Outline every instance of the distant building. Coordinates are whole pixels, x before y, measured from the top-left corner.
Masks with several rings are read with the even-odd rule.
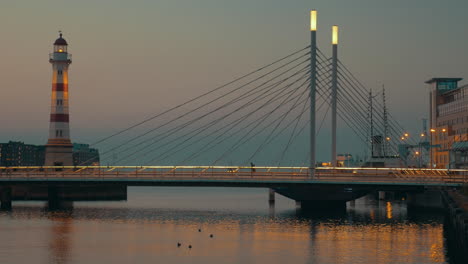
[[[25,166],[44,166],[45,164],[46,146],[42,145],[35,145],[25,144],[22,142],[9,141],[8,143],[0,143],[0,167]],[[90,148],[88,144],[78,144],[76,142],[73,146],[73,166],[86,165],[99,165],[100,158],[98,150],[94,148]]]
[[[348,153],[344,154],[337,154],[337,166],[340,167],[351,167],[356,165],[355,163],[352,155]]]
[[[74,143],[73,146],[73,162],[75,166],[99,165],[100,161],[99,153],[97,149],[89,147],[89,144],[84,144]]]
[[[430,160],[433,167],[440,168],[468,168],[468,85],[458,87],[458,82],[463,78],[433,78],[425,83],[431,85],[430,100],[430,127],[431,155]]]
[[[45,147],[27,144],[20,142],[9,141],[8,143],[0,143],[0,166],[41,166],[44,164],[45,156]]]

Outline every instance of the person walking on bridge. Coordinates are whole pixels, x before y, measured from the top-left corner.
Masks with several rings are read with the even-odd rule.
[[[254,163],[250,162],[251,168],[251,172],[256,172],[255,165]]]

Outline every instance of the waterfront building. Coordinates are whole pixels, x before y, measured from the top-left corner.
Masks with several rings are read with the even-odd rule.
[[[337,167],[350,167],[355,166],[355,163],[352,155],[348,153],[344,154],[337,154]]]
[[[463,78],[433,78],[425,82],[431,86],[430,95],[430,130],[431,152],[430,158],[432,166],[438,168],[468,168],[468,85],[458,86],[458,82]]]
[[[9,141],[8,143],[0,143],[0,167],[21,166],[44,166],[45,165],[46,146],[42,145],[37,145],[25,144],[22,142]],[[73,164],[69,164],[74,166],[99,165],[100,161],[99,151],[94,148],[90,148],[88,144],[74,143],[72,150]]]
[[[96,166],[100,164],[100,159],[98,150],[94,148],[90,148],[88,144],[84,144],[74,143],[73,146],[73,164],[76,166],[83,166],[94,165]]]
[[[68,82],[68,69],[71,62],[71,54],[67,52],[68,45],[67,41],[62,36],[61,32],[59,37],[54,43],[54,48],[53,53],[50,54],[49,61],[52,65],[53,72],[52,77],[51,111],[50,116],[49,136],[46,147],[45,166],[60,166],[73,165],[72,144],[70,139],[69,118],[69,105]]]
[[[22,142],[9,141],[8,143],[0,143],[0,166],[41,166],[44,164],[45,154],[45,146],[40,146],[25,144]]]

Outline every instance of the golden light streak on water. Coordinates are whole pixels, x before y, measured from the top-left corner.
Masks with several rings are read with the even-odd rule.
[[[386,215],[387,219],[392,219],[393,217],[392,210],[392,206],[391,202],[387,202],[386,205]]]

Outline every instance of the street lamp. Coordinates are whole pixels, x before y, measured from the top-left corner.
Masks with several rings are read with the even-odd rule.
[[[418,167],[421,168],[421,159],[420,152],[418,151],[416,151],[415,154],[418,158]]]

